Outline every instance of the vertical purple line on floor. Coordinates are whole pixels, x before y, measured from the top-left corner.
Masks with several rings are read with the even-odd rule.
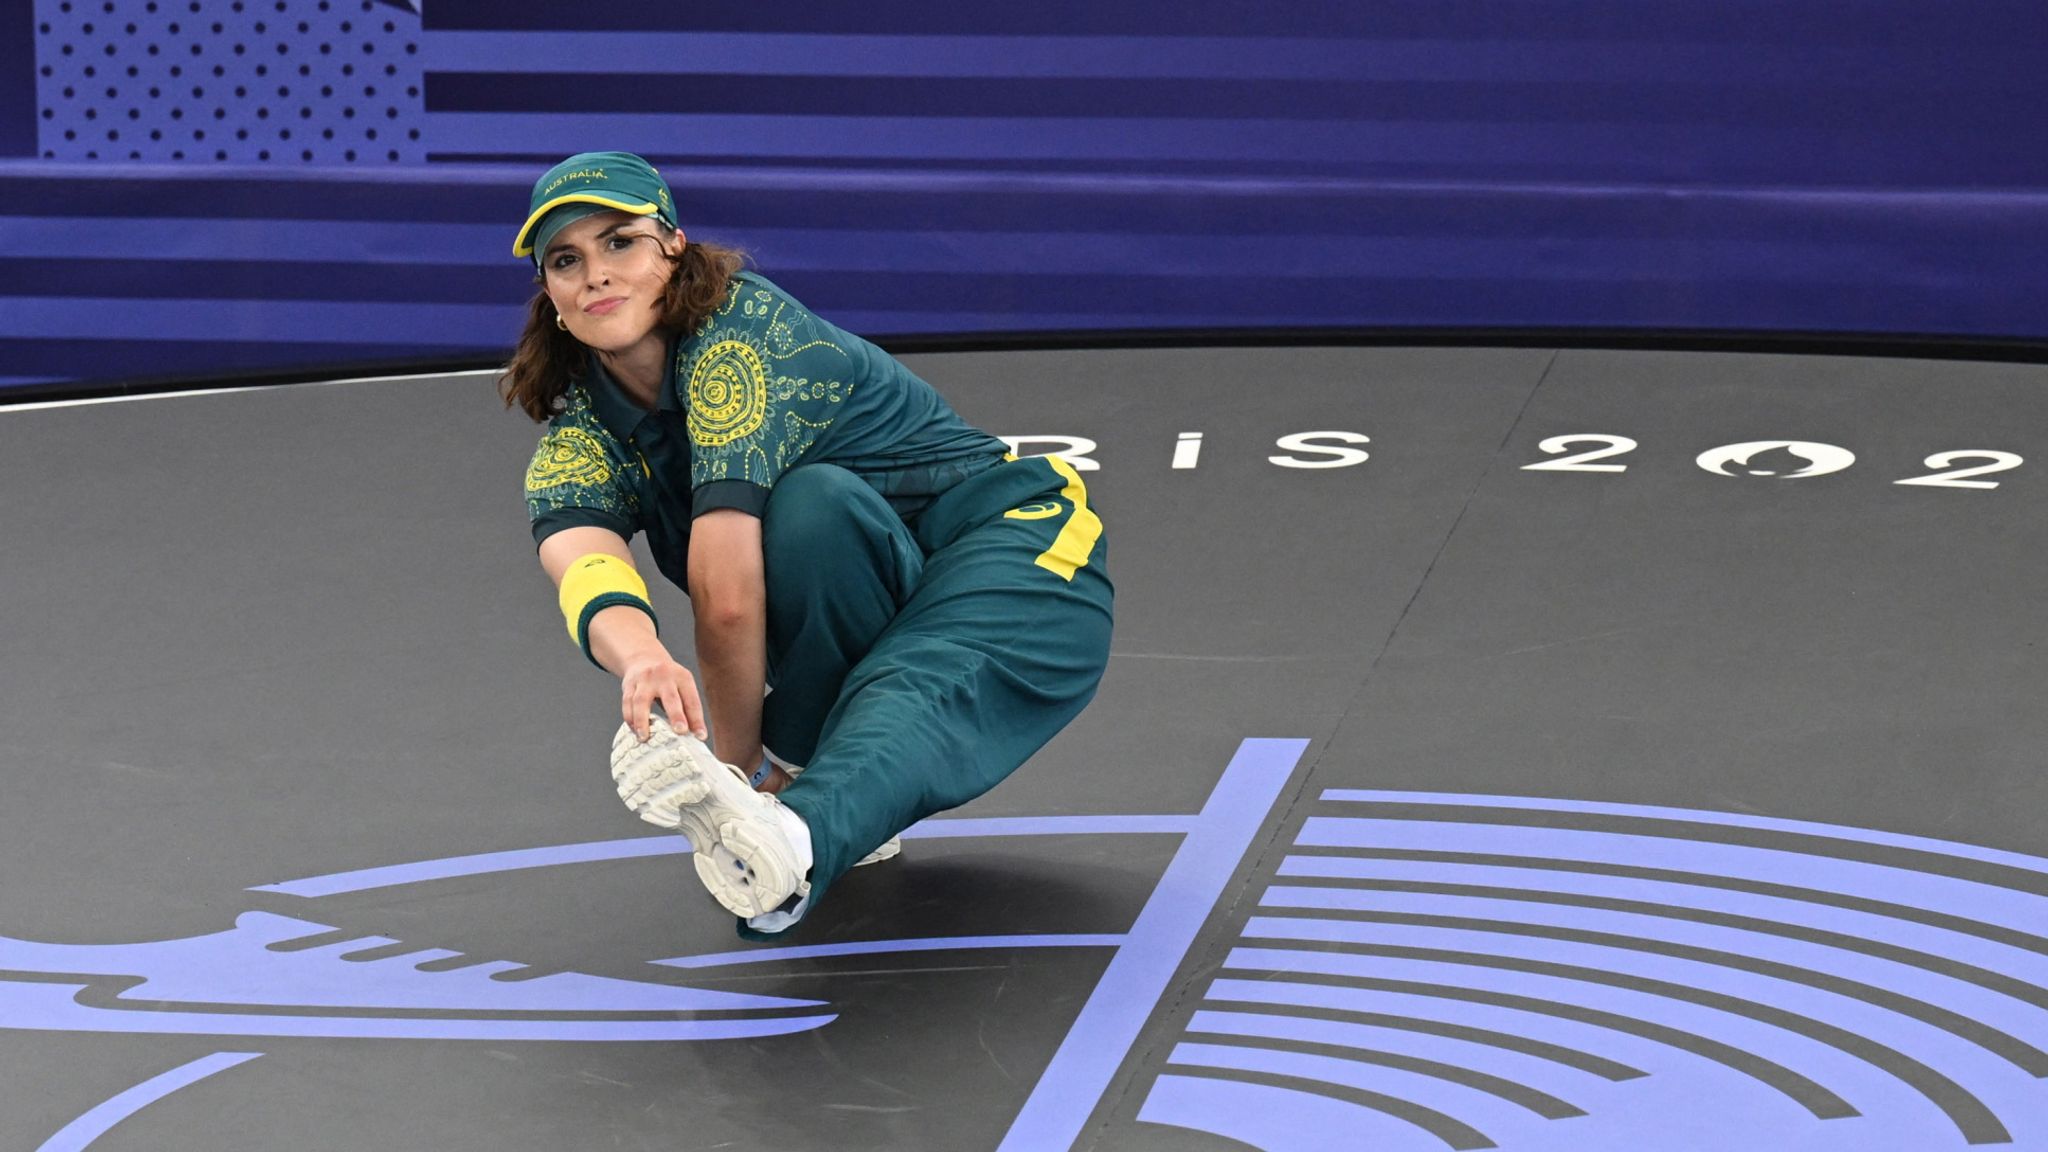
[[[1248,739],[1243,741],[1126,937],[1000,1145],[998,1152],[1058,1152],[1072,1146],[1156,1007],[1192,943],[1260,829],[1309,741],[1300,739]]]
[[[261,1053],[220,1052],[175,1068],[125,1090],[78,1117],[39,1147],[38,1152],[81,1152],[113,1127],[150,1104],[213,1074],[257,1058]]]

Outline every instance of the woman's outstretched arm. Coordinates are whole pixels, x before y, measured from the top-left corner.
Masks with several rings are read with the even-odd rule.
[[[658,700],[672,726],[686,728],[701,739],[705,736],[705,716],[695,680],[687,669],[673,659],[658,637],[652,618],[634,606],[620,604],[602,608],[591,617],[587,630],[592,659],[621,679],[623,721],[643,740],[647,740],[652,706]],[[539,552],[540,563],[558,589],[566,572],[578,559],[599,552],[633,564],[627,540],[607,529],[582,525],[557,532],[542,541]]]

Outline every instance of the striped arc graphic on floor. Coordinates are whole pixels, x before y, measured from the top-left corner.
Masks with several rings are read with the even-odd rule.
[[[1911,1152],[1976,1145],[2041,1146],[2048,1119],[2048,861],[1993,850],[1826,825],[1670,809],[1494,797],[1340,791],[1325,793],[1260,899],[1145,1100],[1140,1120],[1207,1131],[1267,1149],[1323,1147],[1334,1136],[1391,1149],[1611,1150],[1749,1147]]]

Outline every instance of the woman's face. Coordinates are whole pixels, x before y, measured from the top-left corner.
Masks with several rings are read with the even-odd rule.
[[[545,290],[571,335],[587,346],[605,352],[620,352],[639,343],[653,332],[659,320],[661,300],[674,268],[668,256],[681,247],[681,233],[667,233],[651,218],[615,211],[590,215],[568,225],[552,238],[541,262]]]

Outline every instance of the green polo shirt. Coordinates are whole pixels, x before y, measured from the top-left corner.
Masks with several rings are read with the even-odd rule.
[[[760,517],[778,477],[804,463],[831,463],[849,469],[876,489],[910,524],[935,495],[1002,460],[1006,444],[964,422],[932,387],[879,348],[818,318],[763,276],[737,273],[724,304],[697,332],[675,344],[655,410],[642,409],[592,360],[589,372],[565,393],[565,410],[551,420],[526,473],[526,498],[535,541],[574,525],[605,527],[628,539],[644,530],[657,565],[672,582],[685,588],[689,521],[713,509],[733,508]]]

